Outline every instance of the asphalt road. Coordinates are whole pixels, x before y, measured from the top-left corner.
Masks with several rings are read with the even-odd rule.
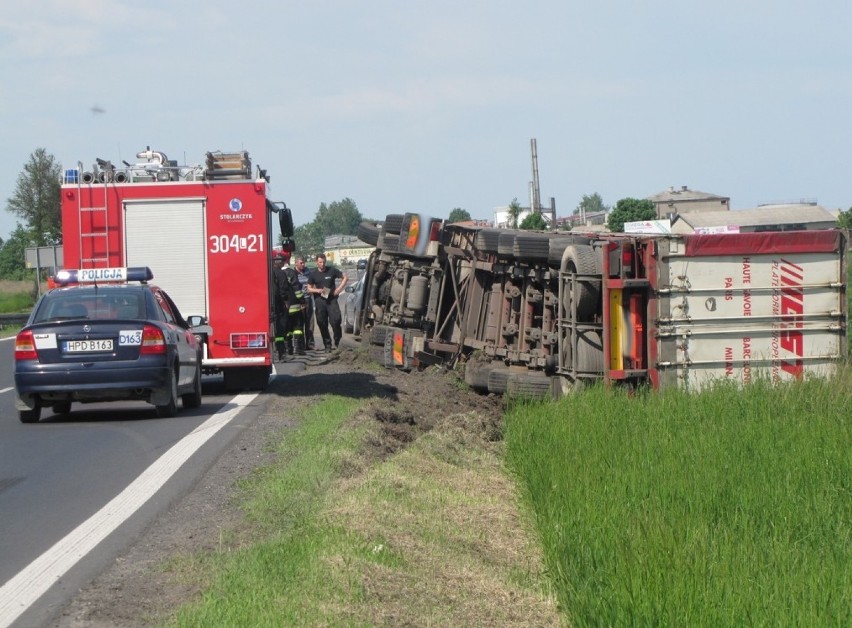
[[[202,406],[195,410],[182,410],[173,419],[158,419],[151,405],[139,402],[74,405],[71,414],[59,417],[43,411],[41,423],[20,424],[14,404],[13,340],[0,340],[0,627],[44,625],[78,589],[95,577],[141,534],[147,525],[194,485],[239,432],[261,412],[265,397],[251,393],[236,396],[224,394],[221,378],[204,378]]]

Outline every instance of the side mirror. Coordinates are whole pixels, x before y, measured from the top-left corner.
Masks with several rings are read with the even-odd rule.
[[[285,203],[281,202],[280,204],[276,204],[278,207],[278,218],[280,231],[283,238],[289,238],[293,236],[294,230],[293,220],[291,210],[287,207]]]
[[[205,317],[198,315],[192,315],[187,318],[188,325],[192,328],[193,327],[198,327],[207,324],[207,320]]]

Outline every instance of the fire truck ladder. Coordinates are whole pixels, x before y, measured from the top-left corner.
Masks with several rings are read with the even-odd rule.
[[[107,176],[103,182],[103,204],[95,206],[83,206],[82,181],[78,177],[78,231],[79,237],[80,267],[85,268],[109,267],[109,214],[107,210],[108,200],[107,189],[108,185]],[[95,256],[96,246],[99,240],[103,240],[103,256]],[[83,214],[88,214],[91,218],[87,221],[90,231],[84,231],[83,219]],[[104,226],[96,228],[92,226],[99,222]],[[95,217],[102,214],[102,221],[97,221]],[[94,190],[88,197],[94,201]],[[82,163],[79,163],[80,173],[83,169]],[[91,256],[85,257],[87,250]],[[88,249],[83,245],[88,242]]]

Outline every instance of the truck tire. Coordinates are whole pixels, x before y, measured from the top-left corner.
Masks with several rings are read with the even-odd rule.
[[[576,371],[599,373],[602,378],[604,366],[604,358],[602,341],[600,332],[596,330],[583,330],[578,333],[576,364]]]
[[[514,248],[515,231],[501,230],[498,239],[498,248],[497,252],[500,257],[507,258],[511,258],[513,254]]]
[[[404,218],[404,214],[388,214],[383,224],[382,231],[389,234],[399,235],[403,224]]]
[[[380,232],[380,228],[376,225],[367,221],[363,221],[358,226],[356,230],[356,236],[362,241],[373,246],[377,244]]]
[[[498,251],[499,237],[502,230],[491,228],[485,228],[476,233],[474,240],[474,244],[476,248],[482,252],[496,254]]]
[[[550,238],[548,242],[548,263],[559,270],[564,251],[568,246],[577,245],[588,245],[590,241],[589,237],[571,234],[562,234]]]
[[[484,391],[488,391],[488,381],[490,373],[494,366],[475,361],[469,361],[465,366],[464,380],[466,384],[475,390]]]
[[[506,393],[512,397],[532,399],[544,399],[552,396],[551,382],[551,378],[543,373],[513,373],[507,378],[506,389]]]
[[[520,261],[544,261],[548,260],[549,254],[549,242],[551,238],[547,234],[539,233],[531,233],[527,234],[519,234],[514,237],[513,254],[516,259]]]
[[[492,393],[499,394],[505,393],[510,372],[508,368],[502,367],[495,367],[488,372],[488,391]]]
[[[570,317],[573,308],[573,319],[582,322],[589,322],[593,320],[598,308],[600,297],[600,286],[598,281],[578,280],[576,284],[576,294],[572,295],[570,290],[566,290],[563,296],[563,308]],[[597,254],[591,246],[583,245],[572,245],[565,248],[562,264],[566,272],[584,275],[600,275],[597,259]]]

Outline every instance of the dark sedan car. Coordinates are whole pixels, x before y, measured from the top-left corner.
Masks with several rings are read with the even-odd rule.
[[[24,423],[38,422],[43,406],[60,414],[70,412],[72,402],[92,402],[126,400],[142,400],[154,405],[158,416],[168,417],[176,415],[179,396],[185,409],[201,405],[201,355],[199,343],[172,300],[163,290],[146,282],[152,278],[150,268],[92,269],[57,272],[56,284],[66,284],[43,295],[34,308],[25,327],[18,333],[15,345],[15,380],[19,418]]]

